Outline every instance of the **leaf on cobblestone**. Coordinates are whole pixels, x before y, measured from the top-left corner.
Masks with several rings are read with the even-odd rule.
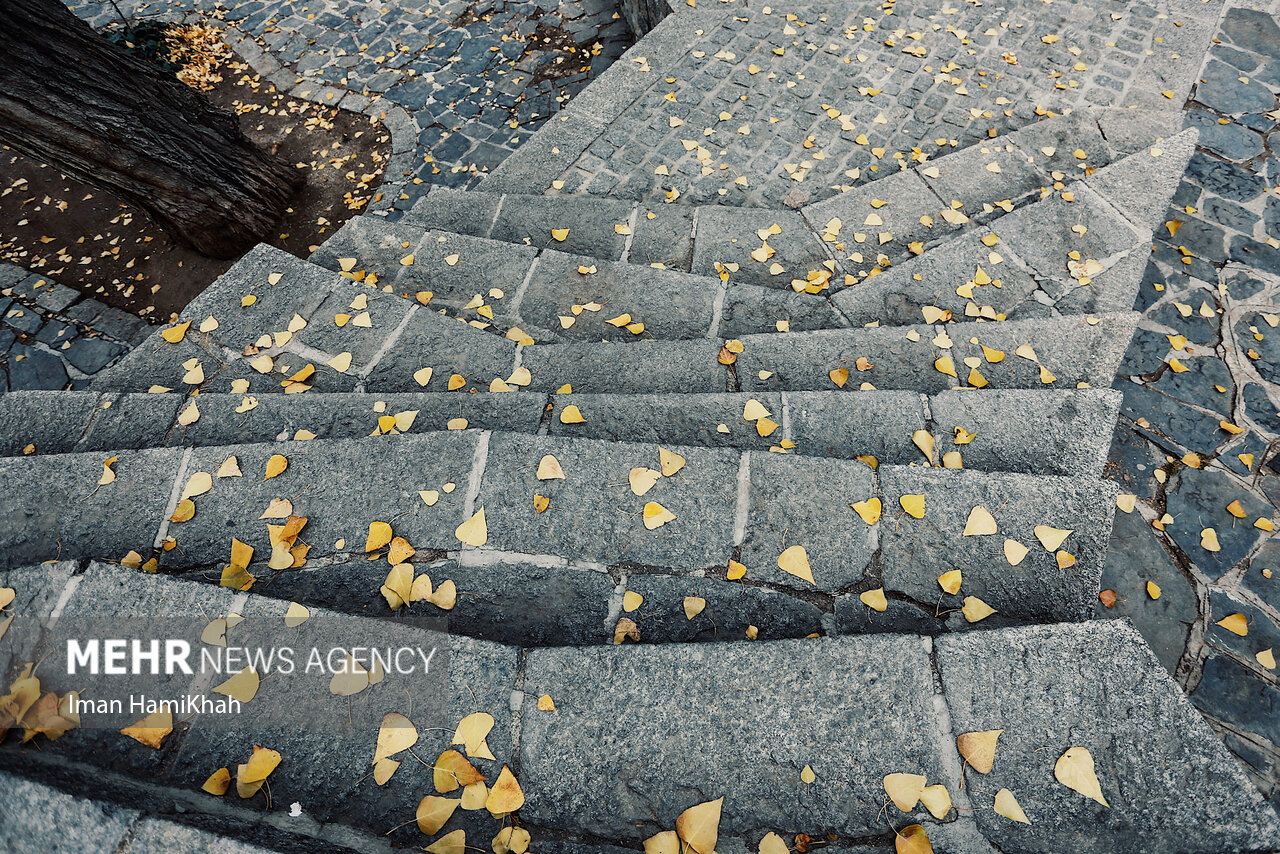
[[[455,532],[456,538],[464,544],[473,547],[483,546],[487,541],[487,525],[485,517],[485,510],[482,506],[473,516],[458,526]]]
[[[683,609],[687,619],[691,620],[705,610],[707,604],[705,599],[701,597],[692,596],[683,598]]]
[[[1276,670],[1277,666],[1275,656],[1272,648],[1268,648],[1255,654],[1255,658],[1261,666],[1269,670]]]
[[[218,478],[238,477],[242,476],[237,457],[233,455],[228,457],[218,468],[216,474]]]
[[[366,689],[371,683],[370,673],[349,655],[342,666],[332,677],[329,684],[329,689],[332,694],[345,697],[355,695]]]
[[[537,479],[541,481],[556,479],[565,479],[565,475],[560,463],[555,456],[549,454],[542,457],[539,463],[536,475]]]
[[[381,593],[387,601],[390,608],[394,611],[402,607],[410,601],[412,588],[414,582],[412,565],[405,563],[399,563],[391,568],[380,590]]]
[[[121,729],[121,733],[152,749],[159,750],[173,729],[173,719],[171,711],[166,707],[148,715],[136,723]]]
[[[196,509],[195,503],[190,499],[182,499],[175,508],[174,512],[169,518],[170,523],[183,523],[190,520],[194,517]]]
[[[225,795],[229,791],[231,780],[231,775],[228,768],[222,767],[211,774],[201,786],[202,790],[210,794],[217,796]]]
[[[387,556],[387,560],[389,564],[394,565],[405,563],[417,552],[407,540],[402,537],[397,536],[392,539]]]
[[[1030,821],[1012,793],[1008,788],[1002,788],[997,792],[994,802],[994,812],[1013,821],[1030,825]]]
[[[1248,619],[1243,613],[1237,613],[1226,616],[1215,624],[1237,636],[1244,637],[1248,635]]]
[[[992,535],[998,532],[996,520],[986,508],[979,505],[972,508],[968,517],[964,531],[962,536]]]
[[[1057,551],[1067,537],[1074,532],[1070,529],[1059,529],[1046,525],[1036,525],[1033,530],[1035,535],[1044,548],[1051,553]]]
[[[467,848],[465,830],[459,829],[448,833],[424,849],[432,854],[465,854]]]
[[[506,827],[499,831],[492,841],[492,849],[495,854],[526,854],[530,847],[531,837],[528,831],[522,828],[514,827]]]
[[[303,624],[310,616],[310,611],[307,607],[295,602],[291,602],[288,607],[284,620],[286,626],[291,628]]]
[[[784,550],[779,557],[777,562],[780,569],[811,584],[815,584],[806,549],[801,545],[793,545]]]
[[[499,776],[490,790],[484,806],[495,818],[500,818],[518,810],[525,803],[525,796],[518,782],[508,766],[504,764]]]
[[[567,239],[570,229],[566,228],[561,229],[551,229],[551,236],[558,242],[562,242]]]
[[[288,468],[288,462],[287,458],[279,454],[274,454],[267,461],[264,480],[271,479],[283,473]]]
[[[387,522],[375,521],[370,523],[365,546],[365,553],[375,551],[389,544],[393,537],[392,528]]]
[[[957,750],[971,768],[983,774],[989,774],[993,768],[996,748],[999,737],[1005,730],[979,731],[963,733],[957,737]]]
[[[906,773],[892,773],[883,777],[883,784],[885,791],[898,809],[903,812],[910,812],[916,807],[927,781],[924,775]]]
[[[436,761],[433,768],[433,781],[438,793],[445,794],[486,779],[459,751],[450,749],[443,752]]]
[[[9,587],[0,588],[0,609],[6,608],[15,601],[16,596],[16,592],[15,588]]]
[[[1221,550],[1221,546],[1215,529],[1211,527],[1202,529],[1200,543],[1201,547],[1210,552],[1217,552]]]
[[[118,455],[113,455],[105,460],[103,464],[103,470],[97,485],[106,485],[115,481],[116,477],[116,473],[112,470],[111,466],[117,462],[119,458]]]
[[[445,826],[460,804],[459,800],[430,795],[423,798],[418,805],[416,813],[416,821],[419,828],[424,834],[433,835]]]
[[[971,596],[967,596],[964,600],[962,612],[967,622],[973,623],[978,622],[995,613],[996,610],[977,597]]]
[[[488,759],[495,759],[487,745],[486,740],[495,723],[494,718],[489,713],[477,712],[464,717],[460,722],[453,737],[452,744],[463,744],[467,756]]]
[[[662,476],[660,472],[644,467],[631,468],[629,475],[629,482],[632,492],[638,496],[643,496],[655,485],[658,479]]]
[[[945,818],[953,806],[949,793],[945,785],[941,784],[937,784],[924,787],[920,796],[920,801],[934,818],[941,820]]]
[[[645,529],[654,530],[676,519],[676,515],[662,505],[656,502],[648,502],[643,506],[642,518]]]
[[[882,502],[878,497],[873,497],[864,501],[856,502],[850,505],[867,524],[872,525],[876,524],[880,519],[882,512]]]
[[[961,570],[951,570],[944,573],[937,578],[937,582],[944,592],[954,595],[959,592],[962,582],[962,574]]]
[[[1029,552],[1029,549],[1018,541],[1011,539],[1005,539],[1003,549],[1006,560],[1011,566],[1019,566]]]
[[[674,831],[662,831],[643,841],[644,854],[682,854],[679,835]]]
[[[207,472],[194,472],[188,480],[180,497],[181,499],[197,497],[210,491],[213,484],[212,476]]]
[[[925,515],[925,494],[917,495],[904,495],[899,498],[900,504],[905,512],[912,517],[919,519]]]
[[[1110,805],[1102,794],[1099,780],[1095,772],[1095,764],[1092,755],[1086,748],[1072,746],[1056,762],[1054,770],[1055,778],[1065,786],[1110,808]]]
[[[570,424],[576,424],[585,423],[586,420],[581,413],[578,406],[574,405],[568,405],[562,410],[559,416],[561,423]]]
[[[625,639],[630,639],[636,642],[639,642],[641,635],[638,625],[631,619],[624,617],[619,619],[615,626],[613,640],[614,645],[622,644]]]
[[[935,445],[934,437],[926,430],[921,429],[914,432],[912,436],[912,441],[920,450],[928,461],[932,463]]]
[[[175,344],[181,342],[191,324],[191,321],[187,321],[162,330],[161,334],[165,341]]]
[[[933,854],[933,849],[923,826],[916,824],[905,827],[895,835],[895,854]]]
[[[661,472],[663,476],[668,477],[672,476],[684,468],[687,462],[686,458],[676,453],[660,447],[659,450]]]
[[[254,698],[260,685],[260,677],[251,667],[246,667],[211,690],[225,695],[245,704]]]
[[[380,725],[373,763],[393,757],[394,755],[410,748],[417,743],[419,736],[418,731],[409,718],[399,713],[392,712],[385,715]]]
[[[292,503],[288,499],[280,498],[273,498],[269,504],[268,508],[257,518],[261,519],[280,519],[289,517],[293,511]]]
[[[718,836],[718,830],[724,797],[699,804],[684,810],[676,820],[676,834],[696,854],[710,854],[714,852]]]
[[[886,611],[888,603],[883,588],[876,588],[876,589],[865,591],[859,596],[861,602],[871,609],[882,613]]]

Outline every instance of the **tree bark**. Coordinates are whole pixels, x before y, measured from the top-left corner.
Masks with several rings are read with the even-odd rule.
[[[204,95],[100,36],[57,0],[0,0],[0,141],[86,183],[107,189],[145,210],[176,239],[215,259],[237,257],[278,221],[303,178],[290,164],[255,147],[241,132],[234,116],[213,106]]]

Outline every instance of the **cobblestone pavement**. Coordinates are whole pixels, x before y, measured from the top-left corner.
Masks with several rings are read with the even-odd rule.
[[[527,2],[402,0],[393,4],[360,0],[318,0],[308,3],[264,0],[227,4],[214,0],[125,0],[116,5],[130,18],[178,17],[195,12],[226,22],[231,45],[259,72],[295,97],[330,103],[381,118],[393,133],[393,158],[378,208],[407,208],[431,185],[465,186],[479,180],[634,42],[615,0],[531,0]],[[94,26],[104,27],[119,21],[112,3],[90,2],[71,7]]]
[[[1280,25],[1276,8],[1236,6],[1225,12],[1185,113],[1185,126],[1199,128],[1201,141],[1157,236],[1136,307],[1145,313],[1115,385],[1126,396],[1111,455],[1115,478],[1139,499],[1133,512],[1118,515],[1103,587],[1115,591],[1116,605],[1098,612],[1129,616],[1239,757],[1249,764],[1264,791],[1280,805],[1280,690],[1275,657],[1280,651],[1280,539],[1252,521],[1280,506],[1280,268]],[[1227,620],[1238,613],[1248,619],[1247,634]]]

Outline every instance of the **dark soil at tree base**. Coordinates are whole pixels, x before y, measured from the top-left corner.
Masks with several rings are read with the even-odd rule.
[[[174,241],[141,210],[104,191],[59,174],[58,170],[5,148],[0,156],[0,258],[46,275],[113,306],[165,323],[235,261],[212,259]],[[262,240],[302,258],[377,195],[390,149],[389,133],[367,116],[283,96],[241,62],[230,63],[221,69],[222,80],[206,93],[216,104],[237,114],[243,131],[258,146],[277,153],[306,173],[306,185],[292,201],[287,214]]]

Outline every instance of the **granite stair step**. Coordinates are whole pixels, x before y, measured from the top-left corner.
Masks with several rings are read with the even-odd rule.
[[[387,395],[349,393],[253,396],[207,393],[189,398],[178,394],[102,394],[95,392],[14,392],[0,397],[0,457],[159,447],[196,447],[310,439],[352,439],[387,433],[417,433],[448,430],[498,430],[619,441],[790,452],[801,455],[845,459],[872,457],[879,463],[948,465],[973,469],[1060,475],[1100,475],[1122,396],[1108,389],[946,391],[929,397],[910,392],[789,392],[654,395],[394,393]],[[582,419],[561,417],[573,405]]]
[[[4,564],[12,566],[53,559],[147,560],[154,552],[157,568],[220,581],[234,538],[255,548],[250,572],[268,582],[274,575],[268,525],[291,514],[305,518],[306,565],[319,567],[361,560],[372,522],[387,522],[424,560],[513,561],[728,578],[731,559],[744,566],[747,583],[822,600],[850,630],[904,619],[939,630],[971,628],[960,608],[973,597],[995,609],[984,623],[1078,620],[1091,617],[1115,511],[1116,486],[1089,476],[1068,477],[865,463],[785,454],[482,431],[450,431],[371,438],[92,452],[0,459],[0,474],[11,487],[2,498],[9,525],[0,537]],[[881,589],[895,604],[873,609],[860,596]],[[1049,528],[1067,531],[1065,543],[1046,539]],[[938,578],[955,569],[960,587]],[[285,469],[267,479],[269,465]]]
[[[525,797],[514,817],[539,851],[567,854],[634,850],[698,803],[720,799],[717,850],[754,851],[766,835],[826,837],[842,852],[888,852],[903,827],[919,823],[939,854],[1141,850],[1209,853],[1270,851],[1280,844],[1280,820],[1127,622],[1109,621],[1000,629],[934,638],[905,634],[688,645],[519,648],[312,608],[304,624],[285,628],[286,602],[96,563],[48,586],[43,607],[23,611],[35,639],[27,661],[43,655],[42,689],[114,696],[143,685],[176,696],[208,692],[209,675],[65,676],[48,657],[87,624],[104,625],[104,607],[144,635],[160,603],[168,627],[200,649],[203,628],[219,614],[245,618],[226,633],[232,644],[354,647],[376,631],[381,645],[446,651],[448,664],[425,675],[392,673],[353,698],[334,697],[326,674],[269,674],[239,716],[229,720],[207,713],[190,716],[155,750],[117,732],[139,714],[84,711],[79,726],[56,741],[14,747],[0,754],[6,792],[0,838],[46,851],[48,840],[79,841],[83,851],[191,850],[222,834],[220,850],[255,852],[262,848],[233,846],[237,836],[286,850],[380,850],[385,844],[422,846],[462,829],[470,842],[486,842],[509,824],[482,810],[456,809],[441,828],[426,836],[413,823],[417,802],[436,791],[429,760],[448,749],[461,719],[480,710],[493,717],[485,751],[471,751],[470,761],[490,782],[507,765]],[[244,762],[255,745],[278,751],[282,760],[269,776],[270,792],[243,798],[200,791],[212,771]],[[382,715],[409,715],[419,739],[384,786],[369,771]],[[947,792],[945,805],[891,804],[884,784],[894,774],[914,774]],[[1086,751],[1099,788],[1096,799],[1058,782],[1055,765]],[[965,762],[956,745],[961,734],[1001,730],[987,774]],[[1002,789],[1012,794],[1030,823],[1011,822],[992,807]],[[656,743],[679,762],[651,762]],[[277,726],[282,716],[307,725]]]

